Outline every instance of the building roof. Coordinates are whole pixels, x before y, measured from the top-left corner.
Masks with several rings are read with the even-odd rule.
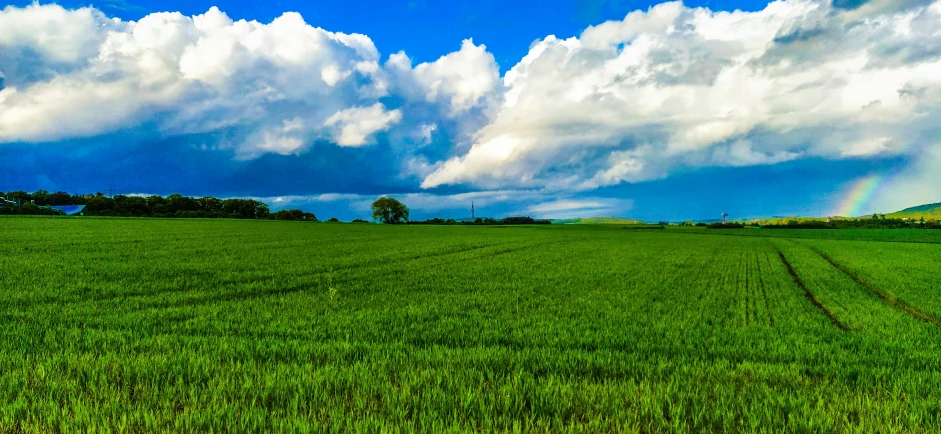
[[[63,205],[61,206],[51,206],[51,208],[62,212],[68,215],[74,215],[82,212],[86,205]]]

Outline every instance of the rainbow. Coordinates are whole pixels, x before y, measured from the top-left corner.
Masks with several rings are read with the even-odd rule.
[[[836,216],[851,217],[858,217],[862,209],[869,201],[873,194],[879,186],[883,179],[881,175],[872,175],[854,181],[847,190],[844,197],[840,202],[832,214]]]

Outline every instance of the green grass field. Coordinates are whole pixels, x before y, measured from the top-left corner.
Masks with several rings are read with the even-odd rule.
[[[0,432],[534,432],[939,432],[941,420],[941,231],[622,230],[618,225],[562,225],[522,227],[397,226],[250,221],[64,218],[0,218]]]

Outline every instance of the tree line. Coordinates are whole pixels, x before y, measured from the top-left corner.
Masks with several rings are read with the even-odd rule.
[[[935,221],[927,221],[923,218],[917,220],[913,219],[909,219],[887,218],[883,215],[873,215],[873,218],[853,219],[836,219],[829,221],[803,221],[791,220],[784,224],[766,224],[761,226],[762,228],[773,229],[906,229],[910,228],[917,229],[941,229],[941,222]]]
[[[502,219],[484,218],[477,218],[474,220],[465,220],[459,221],[452,218],[448,219],[436,218],[420,221],[408,221],[407,224],[418,225],[514,225],[525,224],[529,225],[536,224],[551,224],[550,220],[535,219],[528,216],[519,216],[517,217],[507,217]]]
[[[271,212],[267,204],[253,199],[221,199],[209,196],[201,197],[191,197],[175,194],[164,197],[158,195],[142,196],[116,195],[112,197],[106,196],[101,193],[81,195],[74,195],[60,191],[51,193],[43,190],[30,193],[24,191],[0,192],[0,196],[13,202],[6,202],[4,207],[0,208],[0,213],[11,214],[55,215],[60,213],[48,207],[66,205],[85,205],[83,213],[90,216],[190,218],[225,218],[318,221],[315,214],[296,209],[281,210],[276,212]]]
[[[409,220],[410,210],[406,205],[392,197],[381,197],[371,204],[373,219],[388,224],[397,224],[404,223],[414,225],[503,225],[526,224],[551,224],[550,220],[538,220],[527,216],[507,217],[499,220],[491,218],[477,218],[473,220],[465,220],[459,221],[452,218],[447,219],[435,218],[424,220]]]
[[[60,191],[50,193],[44,189],[30,193],[24,191],[0,192],[0,197],[12,201],[0,203],[0,214],[41,215],[60,215],[50,206],[85,205],[83,214],[89,216],[183,218],[220,218],[306,221],[319,222],[315,214],[297,209],[289,209],[271,212],[267,204],[253,199],[221,199],[209,196],[201,197],[190,197],[177,194],[162,196],[117,195],[110,197],[99,192],[94,194],[75,195]],[[391,197],[381,197],[372,204],[373,219],[386,224],[473,225],[551,224],[549,220],[538,220],[527,216],[509,217],[501,219],[479,218],[473,221],[458,221],[454,219],[433,218],[421,221],[409,220],[410,211],[406,205]],[[362,219],[355,219],[351,223],[369,223]],[[340,222],[335,216],[326,222]]]

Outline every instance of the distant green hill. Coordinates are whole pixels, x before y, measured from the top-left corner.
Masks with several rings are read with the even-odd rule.
[[[552,224],[642,224],[643,222],[639,220],[620,217],[594,217],[592,218],[582,218],[562,219],[552,220]]]
[[[792,221],[804,222],[813,221],[826,221],[826,217],[815,217],[789,216],[776,216],[770,217],[753,218],[744,220],[744,223],[757,223],[763,225],[782,224],[786,224]]]
[[[927,220],[936,220],[941,219],[941,203],[934,203],[932,204],[921,205],[909,208],[893,213],[885,215],[889,218],[908,218],[919,219],[923,217]]]

